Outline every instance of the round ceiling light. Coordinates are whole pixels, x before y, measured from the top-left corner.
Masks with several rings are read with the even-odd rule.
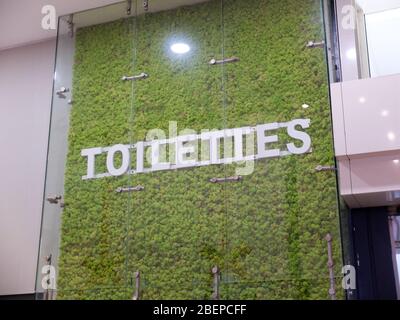
[[[190,50],[190,46],[188,44],[182,43],[176,43],[172,45],[171,46],[170,48],[173,53],[180,54],[184,54],[189,52]]]

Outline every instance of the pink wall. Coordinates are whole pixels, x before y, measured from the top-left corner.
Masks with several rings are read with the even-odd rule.
[[[39,44],[0,51],[0,167],[1,171],[0,188],[0,295],[6,295],[28,293],[34,293],[35,278],[40,228],[42,201],[44,182],[50,111],[55,48],[55,40],[50,40]]]
[[[336,156],[339,163],[340,190],[349,206],[354,207],[387,206],[400,204],[400,90],[400,74],[369,79],[364,79],[332,84],[331,89],[333,121],[335,141]]]

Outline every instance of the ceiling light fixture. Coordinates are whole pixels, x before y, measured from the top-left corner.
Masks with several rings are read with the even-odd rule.
[[[173,53],[180,54],[184,54],[189,52],[190,50],[190,46],[188,44],[182,43],[176,43],[172,45],[171,46],[170,48]]]

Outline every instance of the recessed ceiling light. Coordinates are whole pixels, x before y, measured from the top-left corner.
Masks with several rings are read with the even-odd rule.
[[[182,43],[173,43],[170,48],[173,53],[180,54],[184,54],[189,52],[190,50],[190,46],[188,44]]]
[[[395,159],[394,161],[393,159],[393,163],[397,165],[400,164],[400,160],[399,159]]]

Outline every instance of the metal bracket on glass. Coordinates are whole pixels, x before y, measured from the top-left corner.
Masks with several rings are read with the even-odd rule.
[[[65,99],[66,97],[65,93],[68,93],[70,90],[68,88],[62,87],[57,91],[56,90],[56,94],[60,97],[58,98],[62,98]]]
[[[327,234],[326,238],[325,238],[327,242],[328,256],[328,264],[327,264],[329,272],[330,285],[329,294],[331,298],[331,300],[336,300],[336,294],[335,281],[334,268],[332,244],[333,240],[331,234]]]
[[[314,48],[321,48],[325,47],[325,41],[316,42],[312,41],[309,41],[306,46],[306,47],[311,49]]]
[[[232,63],[240,61],[240,59],[236,57],[231,57],[233,58],[227,58],[222,60],[218,60],[214,59],[214,58],[209,61],[209,65],[217,65],[229,63]]]
[[[131,15],[132,4],[132,0],[127,0],[127,8],[126,12],[128,16]]]
[[[149,9],[149,0],[143,0],[143,7],[145,12],[147,12]]]
[[[65,203],[62,201],[60,200],[62,200],[62,196],[58,195],[59,196],[49,197],[46,199],[50,204],[59,204],[61,208],[64,208],[65,207]]]
[[[73,14],[70,14],[68,19],[67,21],[69,32],[69,33],[72,39],[74,36],[74,29],[73,16],[74,18]]]
[[[213,289],[212,300],[220,300],[220,293],[219,289],[220,285],[220,271],[218,267],[219,266],[216,266],[212,268],[213,280]]]
[[[133,297],[132,300],[140,300],[140,271],[137,271],[135,274],[135,292]]]
[[[335,166],[324,166],[320,165],[315,168],[315,169],[316,172],[320,172],[335,171],[337,170]]]
[[[141,73],[140,75],[134,76],[124,76],[122,77],[122,81],[133,81],[145,79],[149,77],[150,76],[146,73]]]
[[[132,187],[120,187],[115,190],[116,193],[123,193],[134,192],[143,191],[145,189],[144,187],[139,185],[140,186]]]
[[[48,265],[51,265],[52,261],[52,254],[50,254],[50,255],[45,257],[45,260]]]
[[[59,196],[49,197],[46,199],[50,204],[58,204],[62,198],[62,196],[58,195]]]
[[[53,290],[49,289],[46,289],[44,293],[43,299],[46,300],[53,300]],[[47,266],[51,266],[52,264],[52,254],[47,255],[49,256],[45,256],[45,261]],[[51,280],[49,276],[51,273],[51,268],[49,267],[46,272],[47,276],[47,279],[43,279],[45,280],[47,285],[49,285],[51,284]]]
[[[244,179],[243,178],[242,176],[233,176],[235,177],[218,178],[213,178],[209,180],[212,183],[217,183],[234,182],[238,182]]]

